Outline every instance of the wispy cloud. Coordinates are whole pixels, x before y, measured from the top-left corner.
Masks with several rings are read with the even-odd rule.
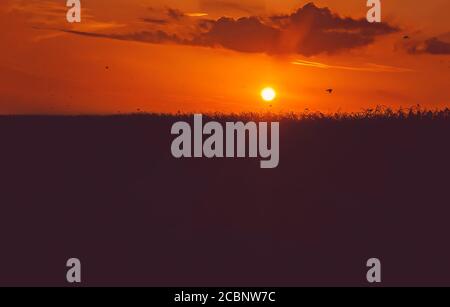
[[[322,69],[329,69],[348,70],[352,71],[371,72],[388,72],[393,73],[412,72],[413,70],[406,68],[397,67],[385,65],[376,64],[372,63],[368,63],[363,66],[356,66],[334,65],[329,65],[324,63],[302,60],[296,60],[291,62],[291,64],[295,65],[315,68]]]
[[[193,13],[186,13],[185,15],[189,17],[205,17],[209,15],[208,13],[195,12]]]
[[[239,0],[199,0],[200,9],[207,11],[218,12],[225,12],[225,14],[231,14],[236,13],[242,15],[242,14],[249,15],[254,15],[260,13],[265,12],[266,8],[264,1],[256,0],[249,0],[245,1]]]
[[[114,22],[109,22],[96,20],[88,9],[83,9],[82,13],[83,21],[82,23],[68,24],[66,20],[67,8],[65,5],[65,1],[62,3],[46,0],[16,0],[8,3],[2,10],[5,13],[21,16],[26,23],[36,30],[43,30],[43,32],[37,34],[32,40],[34,42],[38,42],[67,34],[62,31],[56,30],[69,27],[73,30],[81,32],[92,32],[108,30],[115,30],[115,29],[124,27],[127,25]]]
[[[18,0],[14,1],[10,1],[3,9],[5,13],[12,14],[18,14],[26,17],[29,22],[38,23],[50,23],[54,22],[66,16],[66,7],[54,1],[42,0],[43,1],[35,0],[30,0],[26,1],[22,0]]]

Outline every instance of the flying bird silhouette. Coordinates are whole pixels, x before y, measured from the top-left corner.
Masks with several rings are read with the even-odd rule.
[[[406,40],[409,39],[411,38],[407,35],[406,35],[402,38]]]
[[[329,88],[331,89],[327,89],[326,92],[330,94],[334,93],[333,92],[333,89]]]

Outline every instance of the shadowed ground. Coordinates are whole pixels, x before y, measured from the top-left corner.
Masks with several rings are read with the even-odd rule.
[[[375,256],[382,261],[382,277],[385,285],[450,285],[450,247],[448,243],[450,208],[449,185],[450,163],[450,117],[448,110],[440,113],[390,113],[327,117],[317,115],[280,118],[280,165],[276,170],[259,169],[259,159],[175,160],[170,153],[172,123],[181,119],[192,122],[192,117],[144,115],[101,117],[0,117],[0,284],[65,285],[66,259],[76,257],[81,259],[84,285],[217,286],[234,286],[365,285],[366,260]],[[221,121],[232,120],[222,116]]]

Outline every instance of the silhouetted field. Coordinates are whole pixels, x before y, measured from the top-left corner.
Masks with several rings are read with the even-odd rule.
[[[366,285],[366,260],[373,257],[381,258],[383,285],[450,285],[450,206],[449,185],[450,163],[450,111],[430,112],[417,110],[400,112],[374,110],[358,114],[261,116],[261,120],[280,120],[280,166],[275,169],[260,169],[258,159],[174,159],[170,153],[172,124],[180,120],[192,122],[191,115],[75,116],[71,117],[30,116],[0,117],[0,243],[0,284],[65,284],[67,258],[76,257],[82,261],[84,285],[215,286],[237,286]],[[219,121],[255,120],[255,114],[216,116]]]

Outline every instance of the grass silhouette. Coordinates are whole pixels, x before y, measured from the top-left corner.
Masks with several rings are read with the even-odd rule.
[[[204,120],[215,119],[219,121],[280,120],[280,165],[276,169],[262,170],[255,159],[173,159],[170,153],[170,127],[177,120],[192,121],[192,114],[140,114],[104,116],[0,116],[1,209],[0,224],[2,255],[0,282],[31,284],[38,279],[41,284],[64,284],[61,265],[70,257],[80,255],[88,269],[85,285],[108,285],[207,286],[247,285],[276,286],[365,284],[366,260],[373,257],[382,259],[384,285],[450,285],[450,248],[448,244],[450,205],[448,182],[450,170],[449,109],[432,111],[416,108],[401,110],[378,108],[358,113],[244,114],[208,114]]]

